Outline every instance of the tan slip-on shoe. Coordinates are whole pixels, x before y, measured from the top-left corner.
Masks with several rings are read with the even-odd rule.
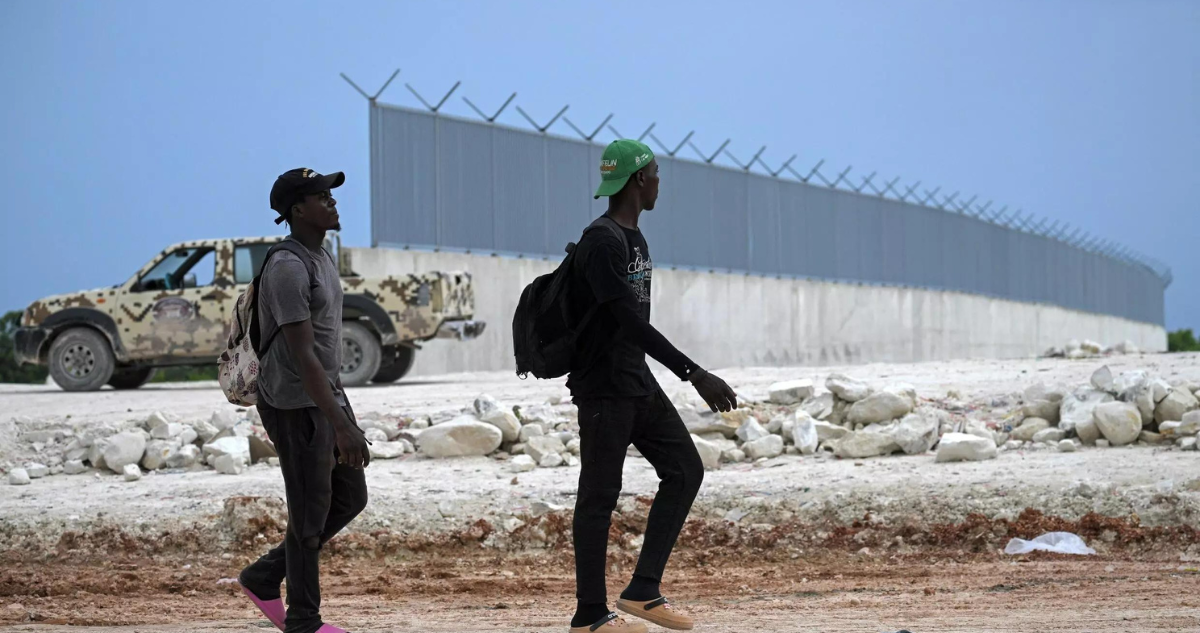
[[[692,618],[675,610],[664,596],[651,601],[637,601],[618,599],[616,604],[617,608],[626,613],[646,620],[663,627],[675,630],[691,630],[695,624]]]
[[[615,612],[611,612],[596,623],[588,626],[574,627],[570,628],[570,633],[648,633],[648,627],[640,622],[634,623],[630,623],[620,618]]]

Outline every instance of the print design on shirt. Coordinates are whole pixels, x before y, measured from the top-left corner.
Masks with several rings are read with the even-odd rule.
[[[650,303],[649,283],[652,275],[653,264],[651,259],[643,257],[639,246],[634,246],[634,261],[627,266],[627,281],[633,290],[639,303]]]

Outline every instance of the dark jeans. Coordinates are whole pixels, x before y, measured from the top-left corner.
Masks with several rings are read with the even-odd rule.
[[[660,480],[659,489],[649,512],[648,523],[635,574],[660,582],[668,559],[703,479],[703,465],[688,431],[669,399],[660,390],[651,396],[607,399],[577,399],[581,440],[581,470],[573,523],[573,534],[576,563],[577,597],[580,603],[607,603],[605,581],[607,544],[612,512],[618,500],[622,485],[622,470],[628,446],[632,443],[654,467]]]
[[[287,410],[275,409],[260,401],[258,408],[264,426],[277,451],[284,480],[288,511],[288,525],[284,541],[241,572],[239,579],[244,586],[260,598],[268,600],[278,598],[282,581],[287,579],[287,603],[286,633],[311,633],[321,627],[318,559],[321,547],[364,509],[367,503],[367,492],[364,471],[337,463],[336,448],[332,425],[318,408]]]

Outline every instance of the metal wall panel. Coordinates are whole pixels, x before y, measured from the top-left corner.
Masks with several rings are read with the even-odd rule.
[[[656,265],[955,290],[1119,316],[1150,323],[1163,324],[1163,297],[1169,274],[1162,276],[1147,265],[1090,252],[1048,237],[1012,229],[957,212],[689,160],[660,155],[660,197],[656,208],[641,217]],[[373,244],[431,247],[556,258],[608,204],[591,197],[599,183],[598,163],[604,147],[594,143],[376,103],[370,110],[372,235]]]

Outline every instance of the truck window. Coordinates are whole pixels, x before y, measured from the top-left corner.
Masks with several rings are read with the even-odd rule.
[[[215,251],[211,248],[187,248],[177,250],[168,255],[141,278],[137,287],[138,291],[170,290],[211,285],[215,274]]]
[[[265,243],[240,246],[235,247],[235,258],[234,267],[235,283],[240,284],[250,283],[260,271],[267,252],[274,244]]]

